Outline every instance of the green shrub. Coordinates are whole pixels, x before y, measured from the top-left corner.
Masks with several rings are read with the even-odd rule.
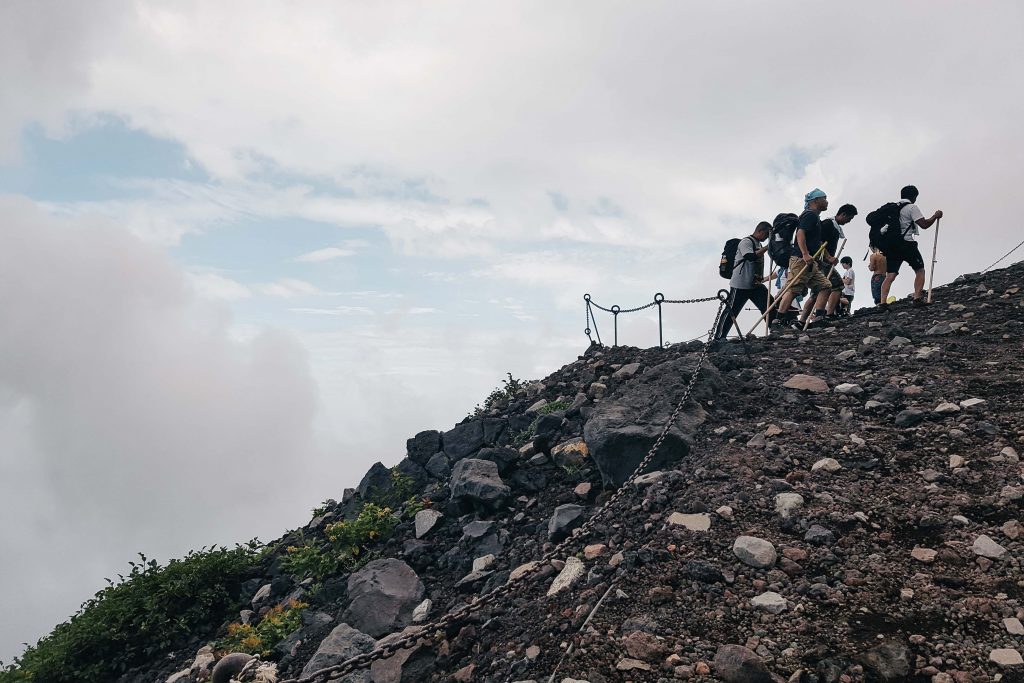
[[[282,560],[282,567],[289,573],[302,577],[312,577],[318,581],[345,571],[351,571],[365,561],[363,557],[370,546],[390,538],[399,520],[390,508],[373,503],[365,503],[355,519],[335,522],[325,527],[326,543],[319,547],[311,543],[287,548],[287,554]]]
[[[265,659],[273,655],[273,647],[297,630],[301,625],[301,613],[310,605],[297,601],[290,601],[287,605],[279,604],[268,611],[257,625],[236,622],[228,625],[228,635],[216,643],[215,650],[225,654],[232,652],[243,652],[254,655],[259,655]]]
[[[473,416],[479,416],[492,408],[501,401],[509,401],[515,398],[516,394],[525,387],[526,383],[513,377],[511,372],[507,373],[508,380],[502,380],[502,386],[492,391],[484,401],[482,405],[478,404],[474,409],[472,413]]]
[[[184,644],[193,636],[211,631],[224,622],[229,613],[240,607],[241,586],[254,562],[258,543],[254,540],[244,547],[200,549],[162,566],[140,554],[141,562],[130,562],[131,571],[116,584],[108,579],[109,585],[83,604],[79,611],[0,672],[0,683],[31,681],[50,683],[77,683],[114,680],[131,668],[152,661],[154,657]]]

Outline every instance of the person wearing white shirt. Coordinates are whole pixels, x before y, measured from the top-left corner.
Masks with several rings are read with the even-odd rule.
[[[852,259],[848,256],[842,258],[840,262],[842,269],[840,273],[843,285],[842,295],[847,301],[847,315],[852,314],[853,309],[852,307],[855,291],[855,272],[853,269]]]
[[[881,289],[881,301],[879,305],[882,310],[887,310],[889,306],[887,302],[891,285],[899,273],[900,265],[905,262],[915,271],[913,306],[924,306],[923,293],[925,278],[924,261],[917,244],[916,237],[919,233],[919,229],[928,229],[943,215],[942,211],[937,211],[929,218],[924,218],[916,203],[919,193],[915,186],[909,185],[901,189],[901,207],[899,217],[900,235],[895,238],[894,245],[885,252],[887,263],[887,273]]]

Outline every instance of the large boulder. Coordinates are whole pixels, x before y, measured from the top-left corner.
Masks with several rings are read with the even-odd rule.
[[[419,464],[407,457],[396,466],[396,470],[400,476],[408,480],[411,484],[411,491],[406,491],[402,493],[409,496],[409,493],[418,493],[424,490],[429,482],[429,476],[426,470]]]
[[[351,602],[340,619],[370,636],[379,637],[411,623],[413,610],[422,601],[425,590],[422,582],[412,568],[401,560],[389,558],[372,561],[351,575],[348,582],[348,592]]]
[[[584,517],[585,507],[574,504],[564,504],[556,507],[548,523],[548,536],[553,541],[559,542],[568,536],[573,530],[581,525],[584,521]]]
[[[358,485],[357,490],[361,499],[365,501],[370,501],[387,498],[390,494],[393,488],[393,480],[391,470],[378,461],[371,466]]]
[[[695,365],[696,357],[683,357],[653,367],[611,397],[599,403],[584,428],[585,443],[606,485],[622,486],[656,441],[682,395]],[[688,454],[694,430],[706,420],[706,413],[697,401],[713,397],[723,386],[720,374],[714,366],[705,360],[690,400],[671,426],[649,469],[668,469]]]
[[[370,668],[372,683],[416,683],[427,680],[435,668],[434,664],[436,656],[435,648],[422,643],[409,648],[398,650],[393,656],[375,661]],[[417,631],[421,627],[409,627],[400,633],[393,634],[382,639],[377,642],[377,647],[382,647],[405,636],[409,633]]]
[[[505,505],[510,495],[510,488],[502,481],[496,464],[492,461],[468,458],[457,461],[453,469],[450,486],[452,502],[461,506],[497,510]]]
[[[315,671],[340,664],[350,658],[367,652],[374,649],[375,642],[374,638],[353,628],[348,623],[341,623],[322,641],[316,652],[302,670],[301,677],[307,677]],[[369,670],[363,669],[338,679],[339,683],[371,683],[371,678]]]
[[[410,460],[424,467],[428,460],[435,454],[442,450],[441,434],[435,430],[427,430],[419,433],[407,440],[407,455]]]

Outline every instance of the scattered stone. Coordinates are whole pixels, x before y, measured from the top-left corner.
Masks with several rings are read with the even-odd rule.
[[[727,683],[773,683],[772,677],[764,661],[753,651],[745,647],[737,645],[722,645],[717,651],[712,664],[717,675]]]
[[[601,544],[593,544],[585,546],[584,551],[584,558],[589,561],[596,559],[606,554],[608,550],[607,544],[599,543]]]
[[[1004,626],[1007,632],[1012,635],[1024,635],[1024,626],[1018,618],[1012,617],[1010,618],[1004,618],[1003,621]]]
[[[933,411],[934,413],[944,415],[959,413],[961,409],[957,404],[949,402],[943,402],[936,407]]]
[[[815,545],[829,546],[835,542],[835,536],[831,531],[819,525],[815,524],[808,529],[804,536],[804,540]]]
[[[945,322],[941,322],[931,327],[925,332],[925,336],[940,336],[952,334],[954,330],[950,324]]]
[[[924,413],[920,410],[912,408],[901,411],[895,418],[895,426],[902,428],[913,426],[915,425],[924,419]]]
[[[471,458],[465,458],[458,461],[453,469],[451,479],[451,500],[461,504],[493,510],[499,509],[505,505],[510,495],[511,490],[502,480],[499,474],[497,464],[491,461]]]
[[[988,659],[1001,667],[1012,667],[1024,664],[1024,659],[1018,650],[1010,648],[998,648],[991,651]]]
[[[979,407],[985,404],[987,402],[983,399],[977,398],[970,398],[960,402],[960,407],[965,410],[970,410],[974,408]]]
[[[575,504],[564,504],[556,507],[548,523],[548,535],[551,540],[558,542],[567,537],[572,531],[583,523],[586,507]]]
[[[307,677],[316,671],[339,664],[352,657],[368,652],[374,648],[376,641],[372,637],[353,628],[348,623],[341,623],[321,642],[314,656],[310,659],[302,670],[301,677]],[[370,676],[369,671],[363,670],[358,678],[350,677],[346,679],[352,683],[370,683]]]
[[[813,393],[824,393],[829,391],[829,387],[825,380],[817,376],[802,374],[796,374],[789,378],[783,385],[786,388],[812,392]]]
[[[760,538],[749,536],[740,536],[735,541],[733,547],[733,553],[740,561],[752,567],[763,569],[773,566],[777,558],[776,548],[769,542]]]
[[[896,641],[887,641],[868,651],[861,658],[863,665],[884,681],[905,681],[911,672],[911,653],[909,649],[904,643]]]
[[[412,616],[412,623],[416,624],[426,622],[432,607],[432,600],[428,599],[424,599],[413,611]]]
[[[841,470],[842,466],[838,461],[830,457],[823,458],[815,462],[812,466],[812,471],[816,471],[823,470],[827,472],[835,472]]]
[[[767,441],[763,433],[758,433],[753,436],[746,444],[747,448],[764,449],[767,445]]]
[[[584,500],[588,499],[591,493],[592,488],[592,484],[589,482],[583,482],[574,487],[574,495]]]
[[[755,607],[773,614],[778,614],[787,609],[788,604],[785,598],[776,592],[769,591],[761,594],[755,597],[751,600],[751,604]]]
[[[833,391],[838,394],[845,395],[859,396],[864,392],[861,386],[857,384],[847,383],[843,383],[836,386]]]
[[[911,552],[911,556],[915,559],[923,563],[930,563],[934,562],[937,555],[937,551],[933,549],[920,547],[914,547]]]
[[[641,367],[641,364],[636,362],[624,365],[618,370],[613,373],[612,377],[615,379],[625,379],[630,378],[637,374]]]
[[[430,532],[443,517],[443,514],[435,510],[429,509],[425,509],[417,512],[414,519],[415,533],[415,537],[418,539]]]
[[[569,589],[576,583],[583,578],[586,572],[586,567],[580,559],[574,556],[569,556],[566,560],[564,566],[559,574],[555,578],[548,590],[547,595],[551,596],[563,591]]]
[[[673,512],[669,517],[667,521],[669,525],[676,526],[682,526],[691,531],[706,531],[710,529],[711,523],[710,515],[704,513],[692,514],[686,514],[678,512]]]
[[[1007,549],[1000,545],[987,535],[982,534],[973,542],[972,549],[975,554],[984,557],[995,560],[1000,560],[1006,557],[1008,553]]]
[[[841,352],[836,355],[836,360],[841,362],[845,362],[857,356],[857,351],[853,349],[849,349]]]
[[[793,513],[804,505],[804,498],[799,494],[790,492],[786,492],[775,495],[775,508],[777,513],[784,518],[789,518]]]

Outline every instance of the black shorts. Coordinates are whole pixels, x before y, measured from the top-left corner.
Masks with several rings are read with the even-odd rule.
[[[904,241],[901,245],[894,247],[890,246],[884,253],[887,261],[887,273],[898,274],[900,266],[904,262],[916,272],[924,269],[924,262],[918,246],[917,242]]]

